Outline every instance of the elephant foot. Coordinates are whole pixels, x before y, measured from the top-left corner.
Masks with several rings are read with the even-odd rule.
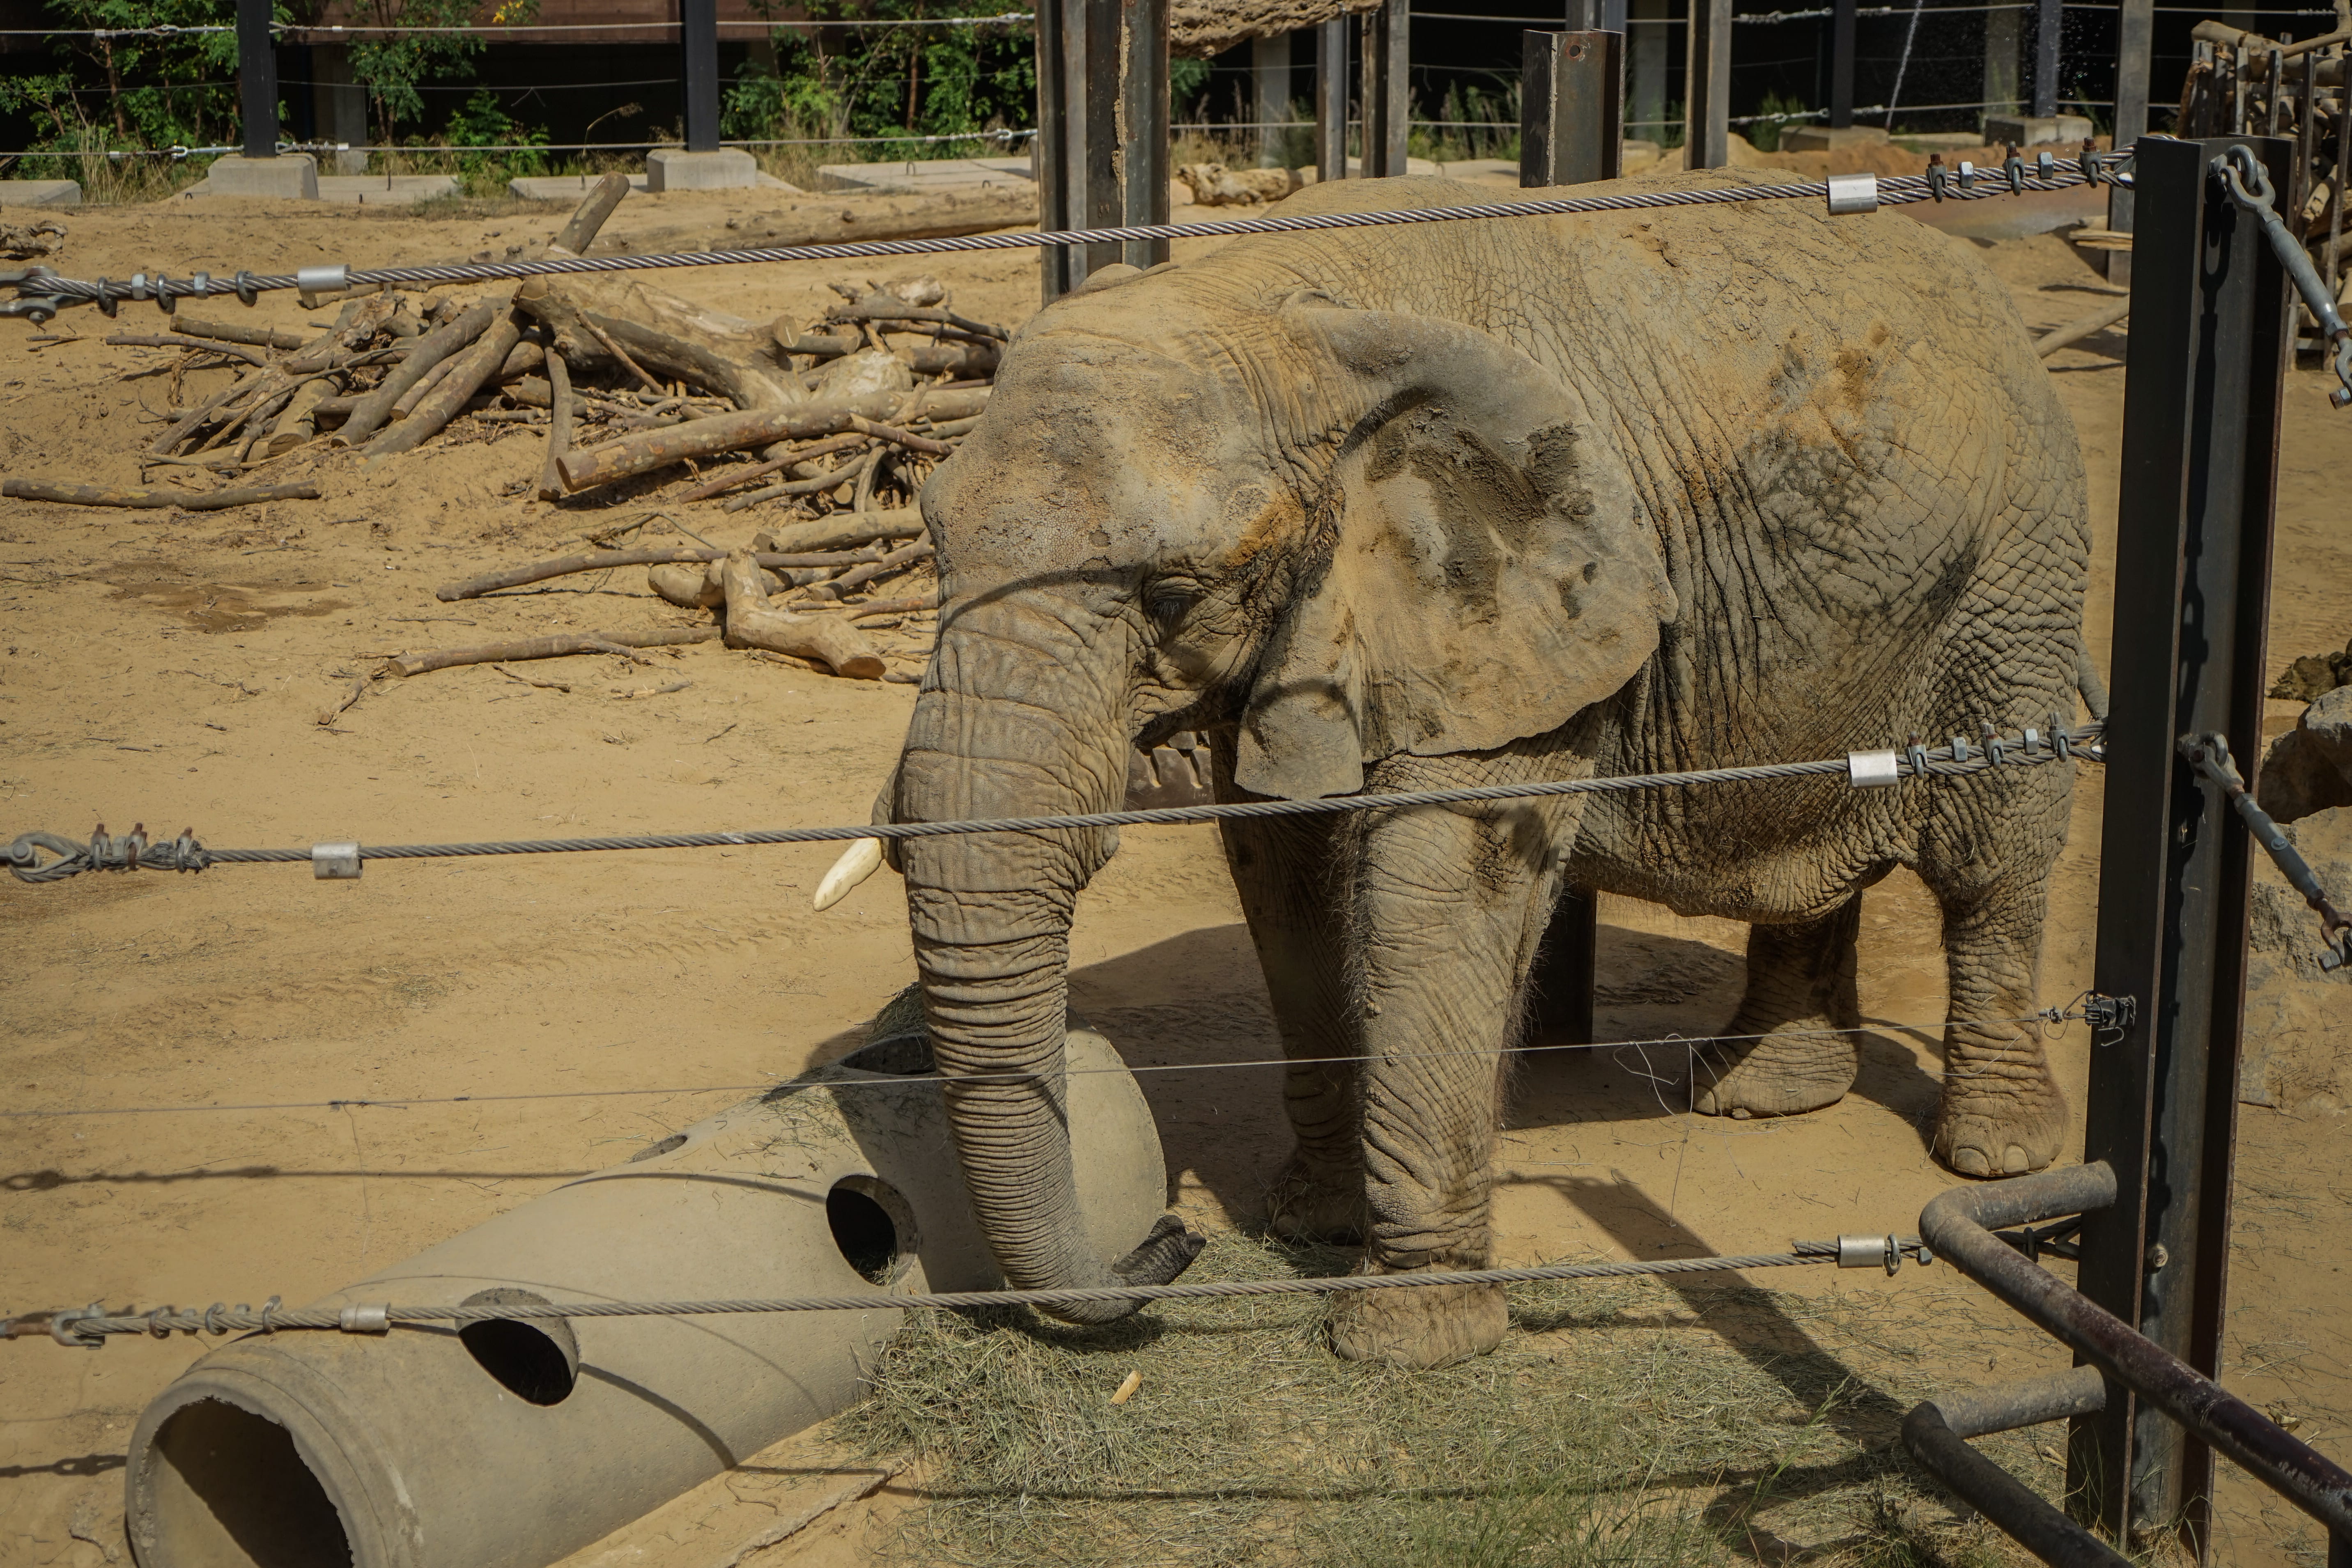
[[[1341,1293],[1335,1300],[1330,1317],[1333,1349],[1344,1360],[1382,1363],[1416,1370],[1437,1369],[1492,1351],[1499,1344],[1507,1323],[1507,1308],[1502,1287],[1487,1286],[1441,1286]]]
[[[1935,1158],[1952,1172],[1967,1176],[1988,1179],[2021,1175],[2042,1170],[2054,1163],[2065,1142],[2069,1122],[2064,1097],[2044,1065],[2036,1060],[2023,1072],[2010,1063],[2006,1071],[1966,1075],[1948,1065],[1931,1148]]]
[[[1351,1169],[1334,1170],[1307,1159],[1303,1152],[1295,1151],[1271,1181],[1267,1197],[1267,1227],[1275,1237],[1298,1243],[1350,1246],[1361,1243],[1365,1226],[1365,1201],[1360,1173]]]
[[[1794,1115],[1834,1105],[1851,1089],[1859,1070],[1858,1045],[1853,1035],[1815,1032],[1833,1027],[1825,1016],[1787,1024],[1756,1040],[1708,1047],[1697,1056],[1692,1105],[1700,1113],[1736,1118]]]

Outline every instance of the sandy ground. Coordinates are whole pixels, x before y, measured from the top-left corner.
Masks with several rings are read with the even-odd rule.
[[[294,866],[0,886],[2,1105],[13,1110],[180,1109],[0,1121],[0,1306],[311,1299],[721,1107],[749,1086],[832,1056],[912,973],[899,889],[886,873],[822,917],[807,902],[832,854],[797,847],[371,865],[362,882],[326,885]],[[380,684],[331,723],[319,722],[381,653],[555,629],[671,623],[634,573],[568,579],[482,602],[437,604],[436,583],[557,551],[632,504],[542,506],[503,492],[539,468],[541,437],[520,431],[404,458],[378,476],[331,459],[324,499],[210,516],[0,503],[0,832],[191,826],[219,846],[448,839],[860,821],[903,731],[910,689],[829,679],[698,646],[646,672],[607,658],[564,661],[570,693],[523,687],[480,668]],[[1931,906],[1915,882],[1892,879],[1865,904],[1864,1072],[1843,1105],[1797,1121],[1733,1124],[1681,1115],[1653,1079],[1680,1066],[1672,1048],[1538,1056],[1527,1062],[1507,1121],[1496,1215],[1501,1260],[1778,1249],[1791,1237],[1906,1228],[1950,1180],[1925,1154],[1943,989]],[[2325,1103],[2294,1113],[2244,1110],[2227,1382],[2340,1458],[2352,1451],[2343,1244],[2352,1237],[2352,1162],[2340,1113]],[[1074,941],[1075,1000],[1140,1064],[1260,1058],[1275,1049],[1263,989],[1208,829],[1139,830],[1086,897]],[[0,1347],[0,1565],[120,1563],[123,1446],[139,1409],[205,1347],[127,1338],[93,1355],[28,1340]],[[63,267],[83,275],[466,256],[552,233],[557,208],[426,219],[205,202],[77,215]],[[124,484],[165,395],[156,352],[100,346],[106,323],[80,312],[78,342],[31,349],[21,322],[0,328],[0,471]],[[2343,644],[2351,574],[2339,488],[2352,431],[2306,369],[2290,390],[2272,662]],[[1742,929],[1612,900],[1604,910],[1601,1022],[1616,1039],[1709,1032],[1727,1016],[1741,977]],[[812,1437],[783,1445],[573,1558],[578,1565],[701,1568],[864,1479]],[[1271,1071],[1156,1076],[1149,1085],[1181,1206],[1211,1226],[1249,1220],[1286,1142]],[[2123,339],[2104,334],[2052,362],[2087,450],[2103,566],[2112,542]],[[2062,1004],[2088,986],[2101,781],[2086,771],[2055,899],[2042,999]],[[2039,329],[2094,309],[2097,277],[2061,239],[1975,244]],[[905,1476],[748,1562],[851,1563],[885,1549],[921,1480]],[[666,274],[667,287],[750,317],[817,310],[837,265]],[[2221,1494],[2225,1562],[2314,1563],[2314,1531],[2232,1475]],[[1034,301],[1034,260],[1020,252],[931,263],[970,315],[1015,320]],[[2003,1314],[1945,1269],[1887,1279],[1806,1271],[1765,1281],[1792,1290],[1936,1294],[1942,1312]],[[749,196],[633,198],[607,231],[723,223]],[[2014,1334],[2000,1363],[1950,1365],[1955,1384],[2063,1366],[2049,1342]],[[270,1103],[461,1095],[545,1097],[341,1110]],[[2078,1107],[2089,1046],[2078,1026],[2053,1047]],[[750,516],[697,508],[688,522],[723,542],[749,535]],[[279,295],[253,316],[290,328],[310,319]],[[2108,636],[2104,577],[2091,641]]]

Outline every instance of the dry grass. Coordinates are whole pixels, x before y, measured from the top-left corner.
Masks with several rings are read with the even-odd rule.
[[[1924,1392],[1915,1348],[1935,1334],[1947,1351],[1976,1331],[1951,1313],[1928,1314],[1946,1276],[1866,1302],[1792,1296],[1735,1283],[1591,1282],[1514,1289],[1512,1331],[1495,1355],[1419,1374],[1339,1362],[1328,1352],[1319,1299],[1281,1298],[1172,1304],[1100,1330],[1075,1330],[1015,1310],[915,1316],[878,1365],[869,1397],[841,1418],[842,1435],[877,1453],[914,1454],[927,1466],[929,1503],[906,1528],[903,1556],[959,1563],[1464,1564],[1478,1568],[1769,1561],[1917,1568],[1983,1568],[2022,1560],[1984,1525],[1965,1522],[1899,1451],[1896,1422]],[[1259,1278],[1344,1271],[1348,1257],[1224,1236],[1214,1242],[1190,1278]],[[2037,1484],[2057,1480],[2025,1434],[1992,1442],[1993,1455]],[[1140,1390],[1123,1406],[1108,1399],[1129,1372],[1141,1373]]]

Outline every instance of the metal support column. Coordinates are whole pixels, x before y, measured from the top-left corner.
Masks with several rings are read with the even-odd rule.
[[[1343,13],[1317,26],[1315,163],[1318,182],[1346,178],[1349,68],[1349,17]]]
[[[1693,169],[1719,167],[1728,163],[1728,128],[1732,21],[1731,0],[1689,0],[1685,108],[1687,118],[1685,132],[1686,167]]]
[[[1581,184],[1617,177],[1622,167],[1624,35],[1621,32],[1591,31],[1545,32],[1523,31],[1520,185],[1529,188]]]
[[[719,102],[718,60],[717,0],[679,0],[681,76],[684,99],[685,150],[697,153],[719,151]]]
[[[1833,0],[1831,22],[1831,58],[1828,125],[1832,129],[1849,129],[1853,126],[1854,63],[1856,42],[1857,0]]]
[[[1169,0],[1118,0],[1120,68],[1118,142],[1119,223],[1125,226],[1164,225],[1170,221],[1171,87],[1170,82]],[[1146,268],[1170,260],[1170,241],[1161,239],[1126,242],[1119,258],[1129,265]]]
[[[236,14],[242,126],[242,154],[248,158],[276,157],[279,135],[278,75],[274,38],[271,32],[272,0],[237,0]]]
[[[2084,1157],[2116,1172],[2119,1201],[2084,1222],[2078,1279],[2084,1294],[2208,1377],[2215,1373],[2222,1324],[2252,844],[2223,801],[2178,753],[2182,735],[2218,731],[2244,760],[2260,756],[2268,577],[2291,290],[2257,220],[2236,207],[2209,165],[2233,142],[2252,144],[2283,188],[2292,151],[2284,140],[2231,138],[2138,143],[2138,226],[2123,441],[2095,989],[2136,1002],[2136,1016],[2102,1035],[2091,1059]],[[2136,1548],[2176,1526],[2201,1552],[2212,1476],[2211,1453],[2145,1402],[2120,1397],[2073,1424],[2067,1480],[2074,1505]]]
[[[2134,146],[2148,130],[2154,0],[2120,0],[2117,23],[2118,36],[2116,72],[2116,121],[2112,145],[2118,149]],[[2134,225],[2134,195],[2130,189],[2118,185],[2108,188],[2108,227],[2118,232],[2132,232]],[[2106,275],[2111,282],[2126,285],[2130,281],[2131,251],[2113,250],[2106,252]]]
[[[1292,54],[1291,35],[1286,33],[1254,40],[1252,47],[1253,120],[1258,122],[1258,165],[1263,168],[1287,166],[1285,152],[1288,140],[1288,127],[1279,123],[1290,119],[1292,96],[1291,84]]]
[[[1394,177],[1407,173],[1407,149],[1411,110],[1410,75],[1410,0],[1382,0],[1377,9],[1365,14],[1362,21],[1361,166],[1365,177]]]
[[[2035,36],[2036,60],[2032,86],[2032,115],[2045,119],[2056,115],[2063,11],[2062,0],[2037,0]]]
[[[1671,46],[1666,0],[1632,0],[1632,14],[1624,29],[1628,38],[1629,109],[1627,128],[1638,138],[1663,141],[1667,98],[1668,57]]]

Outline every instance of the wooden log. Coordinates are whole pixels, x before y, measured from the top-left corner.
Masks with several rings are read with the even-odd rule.
[[[518,342],[509,353],[503,363],[499,366],[490,378],[494,382],[503,384],[515,381],[541,371],[544,366],[546,349],[537,342]]]
[[[617,652],[638,648],[688,645],[717,640],[721,634],[716,626],[647,632],[599,632],[556,634],[530,639],[398,656],[386,662],[385,672],[408,677],[440,669],[480,663],[516,662],[589,653]]]
[[[411,417],[379,433],[363,450],[362,462],[373,461],[415,447],[445,427],[493,375],[520,338],[520,312],[510,310],[500,315],[474,344],[449,362],[453,367],[416,407]]]
[[[641,565],[652,566],[682,563],[699,565],[723,559],[728,552],[713,548],[677,547],[625,551],[600,551],[535,562],[446,584],[436,590],[436,597],[442,602],[456,602],[513,587],[570,574]],[[878,555],[850,552],[755,551],[755,558],[764,569],[848,567],[882,558]]]
[[[403,360],[375,389],[356,400],[351,414],[334,438],[339,445],[355,445],[370,437],[383,425],[396,401],[429,370],[472,343],[506,312],[502,302],[481,301],[415,342]]]
[[[777,552],[820,552],[875,540],[909,539],[922,535],[926,529],[919,508],[910,508],[855,514],[845,513],[773,531],[770,540]]]
[[[957,392],[877,393],[837,405],[811,405],[793,409],[757,410],[691,421],[679,426],[631,436],[588,451],[569,454],[560,467],[567,489],[574,490],[645,472],[691,458],[785,439],[806,439],[850,430],[852,420],[906,421],[960,417],[978,413],[985,404],[988,388]]]
[[[780,471],[789,469],[814,458],[863,446],[868,438],[859,434],[827,438],[784,455],[744,468],[731,469],[703,482],[677,498],[677,504],[688,504],[709,499],[738,485]]]
[[[912,238],[965,235],[1034,225],[1038,219],[1037,189],[1029,179],[1010,179],[955,193],[791,197],[761,207],[757,216],[745,214],[741,229],[728,231],[720,243],[732,247],[825,244],[879,238]],[[709,249],[713,238],[710,226],[707,224],[635,234],[631,248],[645,252]]]
[[[723,504],[722,510],[730,513],[741,511],[766,500],[833,491],[845,484],[857,485],[870,470],[872,457],[870,453],[866,458],[850,467],[769,485],[743,495],[731,498]]]
[[[1176,58],[1207,59],[1250,40],[1303,31],[1345,15],[1360,15],[1379,9],[1380,0],[1171,0],[1169,11],[1169,52]]]
[[[658,385],[656,375],[709,387],[742,409],[780,408],[802,400],[777,369],[730,356],[703,342],[626,317],[585,308],[571,292],[551,287],[543,279],[531,279],[517,290],[517,303],[545,325],[573,369],[604,364],[625,369],[650,385]]]
[[[836,358],[856,352],[862,345],[862,339],[855,333],[842,334],[803,333],[789,324],[792,319],[781,317],[772,326],[772,339],[779,352],[821,358]]]
[[[459,354],[445,359],[418,379],[394,405],[387,416],[387,425],[394,425],[404,420],[418,404],[435,389],[466,355]]]
[[[906,615],[938,609],[939,604],[938,594],[935,590],[929,593],[885,601],[873,601],[854,607],[853,620],[887,615]]]
[[[551,427],[545,459],[534,495],[541,501],[559,500],[562,493],[560,464],[570,450],[575,402],[572,390],[567,363],[560,349],[551,345],[546,355],[551,391]]]
[[[210,510],[280,500],[318,500],[320,493],[316,485],[308,482],[278,486],[236,488],[194,494],[130,488],[112,488],[11,478],[0,482],[0,496],[80,505],[143,509],[177,508],[191,510]]]
[[[172,453],[186,437],[203,426],[221,408],[243,393],[254,390],[255,379],[248,377],[236,383],[203,405],[190,411],[170,426],[148,447],[147,456],[161,456]]]
[[[318,375],[299,383],[269,434],[265,455],[274,458],[297,448],[310,441],[316,433],[316,408],[331,395],[335,384],[331,378]]]
[[[873,563],[853,568],[830,581],[813,586],[809,591],[813,598],[836,601],[866,583],[905,570],[935,553],[933,544],[927,538],[907,545]]]
[[[898,348],[895,351],[919,374],[949,374],[960,377],[992,376],[1000,363],[1000,352],[992,345],[978,343],[943,343]]]
[[[880,679],[887,668],[883,660],[860,634],[839,618],[798,615],[770,605],[759,567],[750,551],[733,552],[721,565],[721,578],[725,592],[725,645],[736,648],[761,648],[791,656],[821,660],[837,675],[852,679]]]
[[[258,352],[229,343],[171,334],[117,333],[101,340],[110,346],[141,346],[174,347],[214,353],[257,366],[268,364],[268,355]]]
[[[202,321],[176,314],[172,321],[176,332],[188,336],[285,351],[299,350],[312,342],[296,334],[267,328]]]
[[[829,321],[863,321],[878,322],[905,321],[950,326],[973,335],[1004,342],[1010,337],[1005,328],[966,318],[944,308],[910,305],[883,297],[870,296],[864,300],[831,308],[826,314]]]
[[[550,250],[583,255],[620,202],[629,194],[630,184],[627,175],[614,172],[602,177],[550,242]]]
[[[2130,300],[2126,298],[2113,302],[2098,310],[2056,328],[2035,342],[2034,348],[2038,356],[2046,358],[2062,349],[2124,321],[2130,313]]]
[[[951,455],[953,448],[942,442],[928,437],[917,436],[891,426],[853,416],[852,428],[859,434],[924,454],[942,457]]]

